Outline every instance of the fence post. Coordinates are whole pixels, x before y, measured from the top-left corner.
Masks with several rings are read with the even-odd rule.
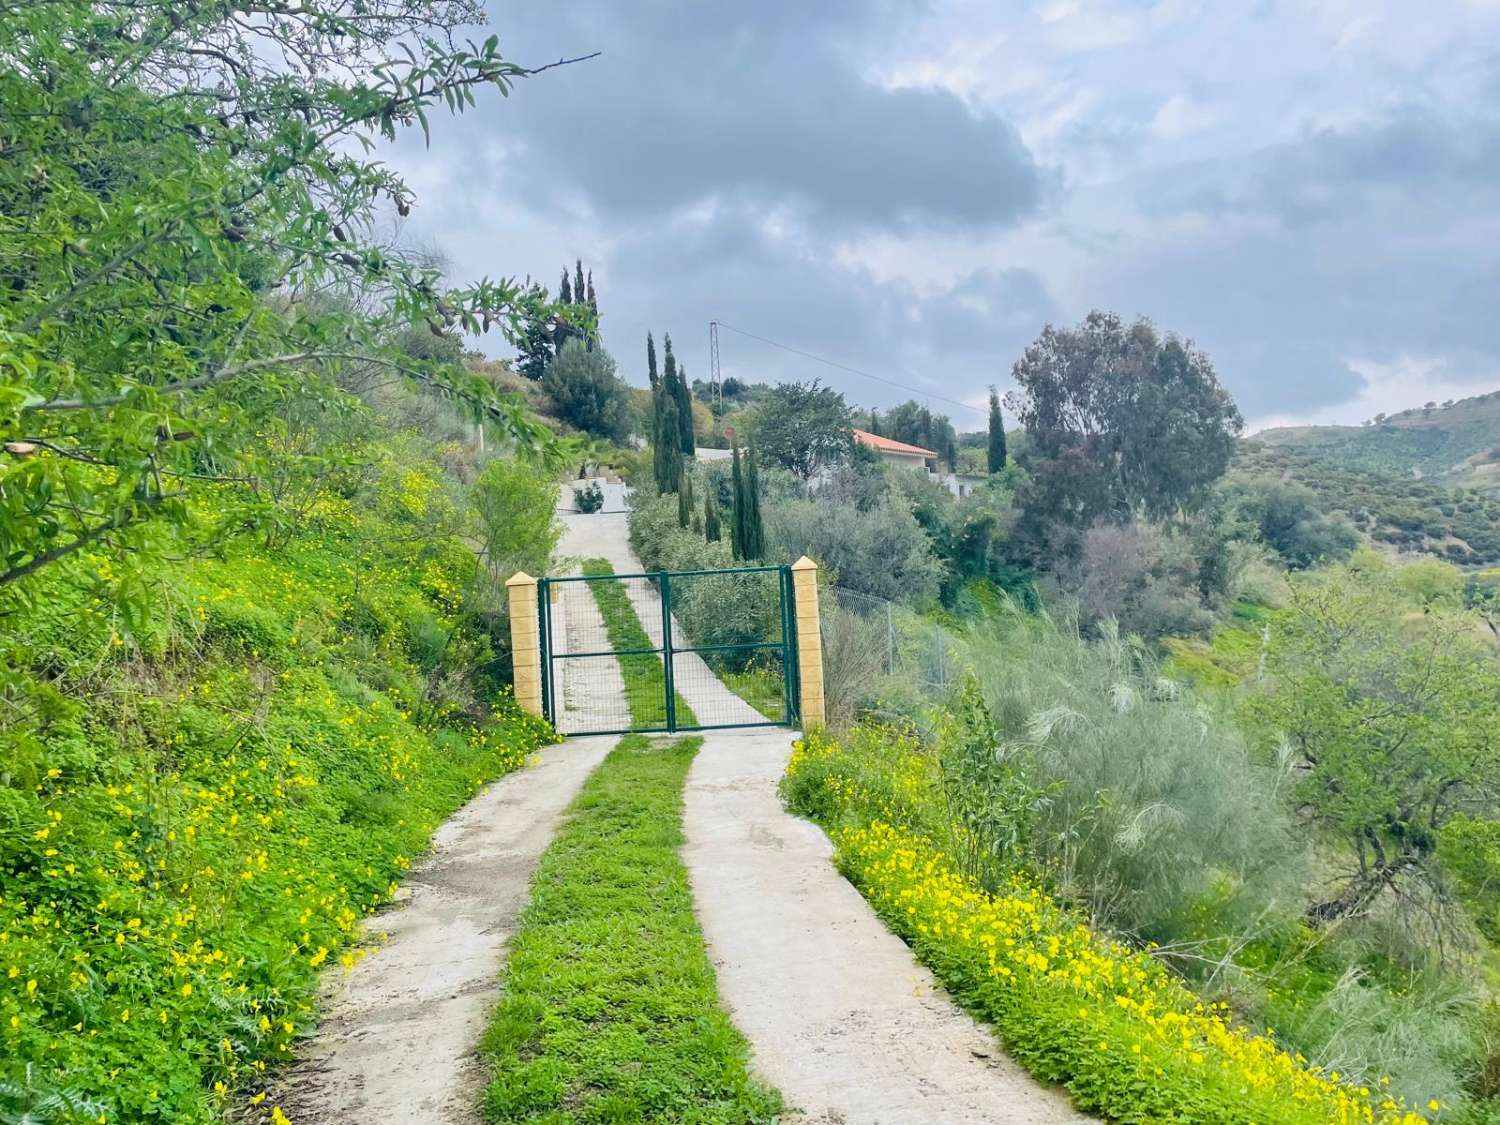
[[[797,634],[800,718],[804,729],[825,723],[825,699],[816,564],[805,555],[791,566],[793,580]]]
[[[523,572],[518,572],[507,581],[510,626],[513,650],[513,673],[515,697],[522,709],[531,714],[541,716],[543,712],[537,580]]]

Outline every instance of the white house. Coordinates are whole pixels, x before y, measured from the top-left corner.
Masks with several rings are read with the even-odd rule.
[[[936,460],[938,452],[861,430],[856,428],[851,431],[856,442],[872,450],[884,461],[890,464],[919,471],[927,471],[927,462]]]

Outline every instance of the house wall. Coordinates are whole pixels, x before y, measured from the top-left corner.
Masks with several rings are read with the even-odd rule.
[[[890,464],[919,471],[925,471],[926,465],[926,459],[919,455],[903,453],[898,451],[878,450],[877,452],[881,459]]]

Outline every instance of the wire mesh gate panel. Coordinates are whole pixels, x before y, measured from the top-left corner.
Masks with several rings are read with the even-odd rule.
[[[728,570],[581,575],[542,579],[539,586],[544,711],[560,732],[569,735],[709,729],[784,724],[795,721],[797,682],[791,575],[787,567],[747,567]]]

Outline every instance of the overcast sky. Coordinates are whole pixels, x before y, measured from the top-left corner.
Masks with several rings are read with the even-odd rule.
[[[545,73],[457,120],[435,120],[431,148],[407,137],[388,156],[419,194],[409,231],[446,252],[455,278],[533,275],[555,288],[561,265],[581,256],[594,273],[606,343],[631,381],[644,383],[644,334],[670,332],[691,377],[707,377],[711,318],[923,390],[964,429],[983,424],[940,399],[982,403],[989,382],[1007,389],[1011,364],[1046,322],[1073,323],[1095,306],[1146,316],[1206,348],[1252,426],[1298,421],[1356,422],[1378,412],[1500,388],[1500,0],[1203,0],[1044,0],[1038,4],[987,0],[567,0],[490,7],[506,55],[529,66],[600,49],[602,58]],[[724,374],[761,380],[824,378],[858,404],[883,406],[911,395],[724,332]]]

